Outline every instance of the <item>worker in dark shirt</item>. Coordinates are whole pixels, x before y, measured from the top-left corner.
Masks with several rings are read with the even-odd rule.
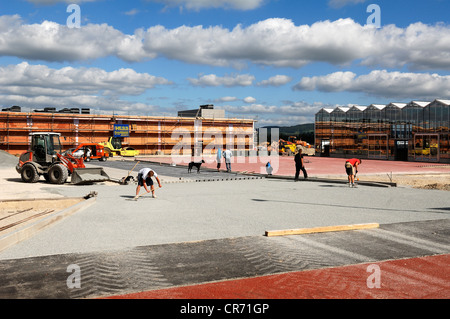
[[[296,170],[295,177],[295,181],[298,181],[299,177],[300,170],[302,170],[304,178],[306,179],[308,176],[306,170],[304,166],[303,160],[302,149],[298,149],[298,150],[295,155],[294,158]]]

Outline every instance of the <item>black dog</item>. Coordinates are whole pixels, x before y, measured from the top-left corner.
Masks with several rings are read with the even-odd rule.
[[[197,163],[192,161],[192,162],[189,163],[188,168],[188,173],[190,173],[193,167],[196,167],[197,169],[197,173],[201,172],[200,171],[200,168],[203,162],[204,164],[205,162],[203,159],[202,161]]]

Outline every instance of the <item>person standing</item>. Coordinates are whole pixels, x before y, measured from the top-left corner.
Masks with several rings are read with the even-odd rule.
[[[216,157],[217,165],[217,171],[221,170],[220,169],[222,157],[222,149],[220,148],[218,148]]]
[[[153,183],[152,177],[156,177],[155,178],[158,183],[158,185],[161,189],[161,183],[156,172],[149,168],[142,168],[138,173],[137,180],[138,178],[138,185],[136,189],[136,196],[138,196],[140,191],[141,186],[145,186],[144,187],[148,194],[150,192],[148,186],[149,184],[152,194],[152,198],[156,198],[154,186],[154,181]]]
[[[346,160],[345,165],[346,172],[348,176],[349,187],[355,187],[354,182],[355,177],[358,171],[358,167],[362,162],[362,160],[360,159],[353,158],[351,159]]]
[[[272,175],[273,169],[273,167],[272,167],[270,162],[267,162],[266,167],[266,171],[268,175]]]
[[[307,172],[304,166],[302,151],[302,149],[298,149],[294,157],[295,165],[296,166],[295,181],[298,181],[299,177],[300,169],[303,173],[303,175],[306,180],[308,177]]]
[[[226,166],[227,172],[231,172],[231,162],[232,152],[228,149],[227,149],[223,152],[223,156],[225,159]]]

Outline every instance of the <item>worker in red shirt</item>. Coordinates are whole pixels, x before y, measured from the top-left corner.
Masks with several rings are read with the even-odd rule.
[[[353,158],[351,159],[346,160],[345,165],[346,172],[348,176],[349,186],[350,187],[355,187],[354,182],[355,176],[358,171],[358,166],[361,164],[362,160],[360,159]]]

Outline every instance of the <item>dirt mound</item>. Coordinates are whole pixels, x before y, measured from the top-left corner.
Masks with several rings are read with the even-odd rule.
[[[407,186],[420,189],[441,190],[450,191],[450,173],[441,173],[437,174],[410,174],[384,175],[376,175],[368,176],[361,177],[361,180],[370,181],[392,182],[397,183],[398,186]]]
[[[450,184],[432,183],[434,184],[429,184],[419,187],[415,187],[417,188],[428,189],[439,190],[443,190],[450,191]]]
[[[0,150],[0,167],[5,168],[12,167],[14,168],[18,163],[18,159],[17,157],[6,152],[2,150]]]

